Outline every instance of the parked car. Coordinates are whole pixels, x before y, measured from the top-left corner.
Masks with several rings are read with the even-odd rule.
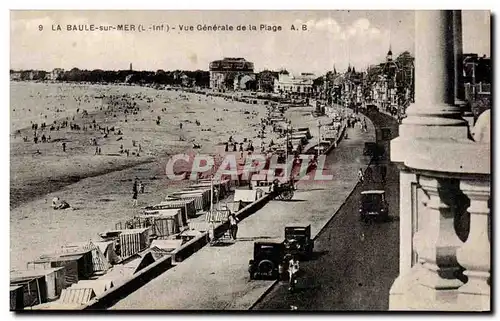
[[[361,198],[360,205],[359,209],[360,219],[364,221],[368,221],[370,219],[374,219],[387,220],[389,216],[389,208],[386,199],[385,191],[381,190],[368,190],[361,192]]]
[[[365,142],[363,152],[363,156],[374,156],[375,153],[377,148],[377,144],[374,142]]]
[[[381,159],[385,154],[385,152],[384,147],[374,142],[365,142],[365,143],[363,151],[363,156],[370,156],[375,158],[376,159]]]
[[[376,105],[370,104],[368,106],[367,104],[366,111],[369,112],[378,112],[378,107]]]
[[[278,240],[266,240],[254,242],[254,249],[253,258],[249,262],[249,269],[250,279],[281,279],[286,269],[286,265],[284,261],[285,253],[284,242],[283,238]]]
[[[311,224],[288,224],[285,228],[285,242],[284,240],[286,254],[297,255],[303,258],[310,259],[313,253],[314,246],[314,242],[311,238]]]

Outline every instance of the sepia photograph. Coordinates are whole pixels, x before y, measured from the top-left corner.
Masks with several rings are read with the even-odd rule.
[[[9,244],[10,312],[40,314],[49,311],[244,311],[249,314],[263,312],[491,312],[491,193],[492,11],[486,10],[83,10],[10,10],[9,134],[10,208]]]

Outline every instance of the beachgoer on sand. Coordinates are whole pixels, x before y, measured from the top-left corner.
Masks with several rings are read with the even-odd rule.
[[[70,208],[70,206],[66,201],[62,200],[61,201],[58,197],[54,197],[52,201],[52,207],[54,210],[58,210]]]
[[[133,188],[133,194],[132,198],[133,200],[133,205],[134,207],[137,206],[138,190],[138,184],[137,177],[134,181]]]

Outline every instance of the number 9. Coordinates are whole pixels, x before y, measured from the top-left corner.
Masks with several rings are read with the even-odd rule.
[[[41,31],[43,30],[43,26],[41,25],[38,26],[40,32]]]

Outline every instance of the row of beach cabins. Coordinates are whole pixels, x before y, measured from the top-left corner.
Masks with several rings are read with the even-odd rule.
[[[44,254],[37,259],[28,263],[25,270],[11,271],[10,278],[10,310],[76,309],[87,304],[94,298],[134,278],[140,271],[166,256],[170,255],[184,244],[210,229],[211,224],[224,222],[230,212],[235,212],[262,197],[262,193],[271,193],[270,189],[262,190],[262,185],[271,186],[265,175],[254,175],[246,188],[232,188],[236,183],[241,186],[241,182],[231,181],[230,177],[222,177],[219,182],[209,178],[202,179],[180,191],[169,194],[164,201],[141,210],[139,214],[124,222],[117,223],[114,229],[99,234],[100,240],[66,245],[54,253]],[[312,139],[308,128],[297,128],[289,135],[288,121],[284,117],[284,110],[277,110],[277,106],[268,106],[268,113],[265,122],[276,131],[283,133],[284,137],[272,146],[272,152],[279,152],[288,148],[288,152],[299,151]],[[338,129],[331,124],[332,137]],[[234,192],[231,209],[228,200]],[[325,134],[324,139],[328,139],[330,134]]]
[[[117,223],[114,229],[99,234],[101,240],[68,244],[54,253],[44,254],[37,259],[28,263],[25,270],[10,271],[10,310],[37,309],[73,309],[86,304],[95,297],[133,278],[138,272],[172,252],[207,229],[207,225],[197,225],[198,231],[189,226],[189,220],[204,214],[208,215],[212,197],[216,194],[219,201],[228,197],[232,192],[232,185],[230,179],[223,179],[217,182],[202,178],[196,183],[180,191],[169,194],[164,201],[152,206],[147,206],[136,216],[124,222]]]

